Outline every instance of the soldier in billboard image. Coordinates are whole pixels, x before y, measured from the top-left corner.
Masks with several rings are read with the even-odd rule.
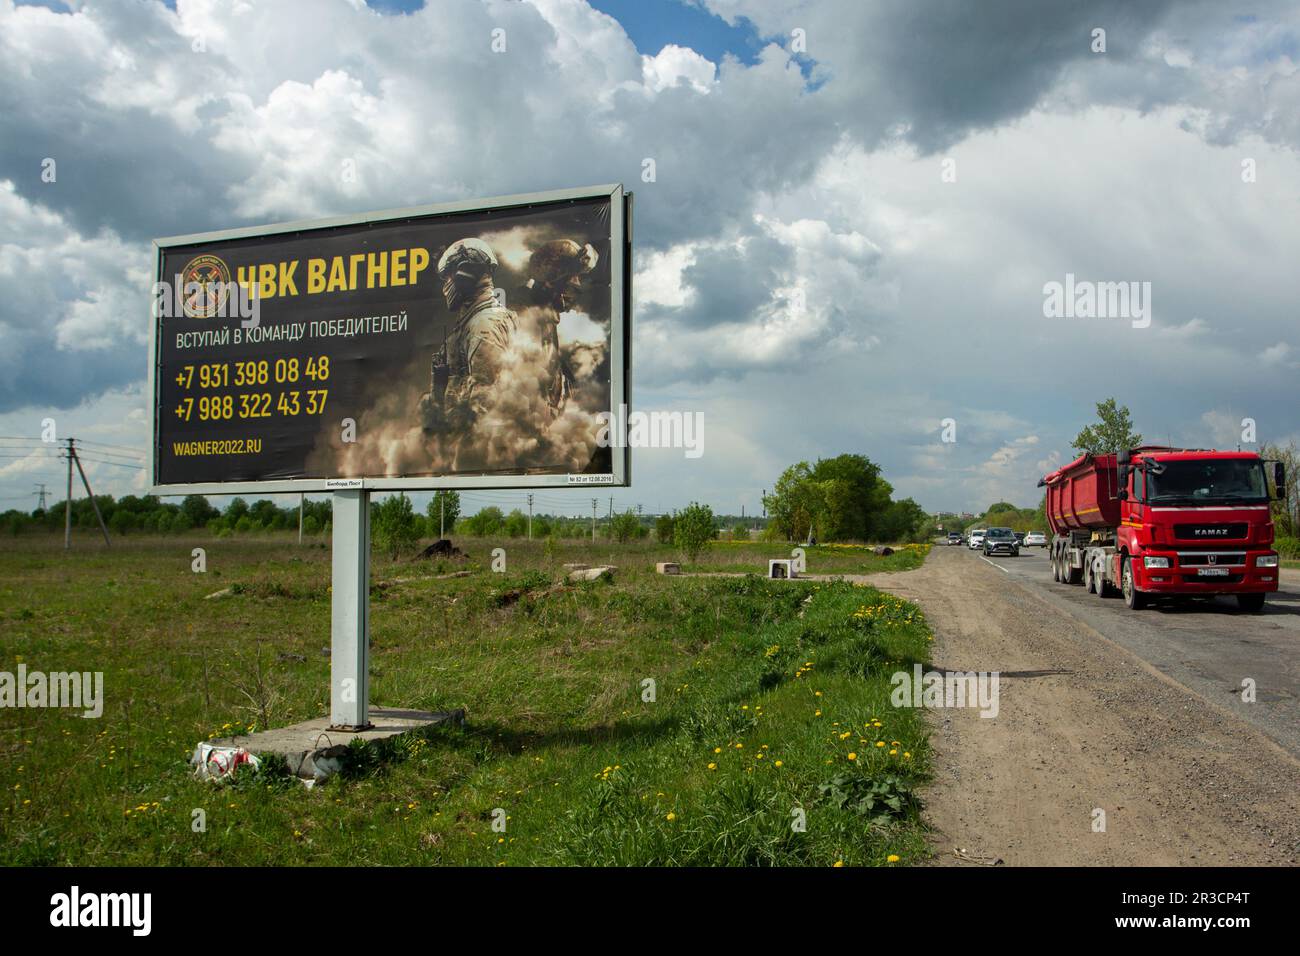
[[[451,471],[458,471],[476,467],[472,436],[484,424],[501,368],[517,332],[516,314],[498,304],[493,280],[499,263],[493,250],[479,238],[467,238],[451,243],[436,267],[443,297],[454,317],[443,344],[432,363],[430,392],[421,398],[419,411],[424,431],[436,442]]]
[[[561,413],[574,387],[574,375],[560,344],[559,331],[561,315],[574,307],[582,290],[581,277],[590,273],[598,262],[598,254],[590,244],[580,244],[571,238],[545,242],[531,254],[527,268],[528,279],[526,286],[535,305],[521,313],[521,320],[527,332],[534,336],[545,355],[547,371],[545,380],[547,405],[553,419]]]

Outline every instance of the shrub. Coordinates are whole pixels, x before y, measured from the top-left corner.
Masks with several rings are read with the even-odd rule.
[[[418,539],[414,513],[410,500],[403,493],[388,497],[374,509],[372,516],[372,537],[377,546],[395,560],[402,551],[411,549]]]
[[[614,515],[610,522],[610,533],[612,538],[619,543],[625,543],[640,536],[641,528],[640,522],[633,510],[629,509],[625,512]]]
[[[690,563],[692,563],[708,542],[716,536],[717,532],[711,507],[693,502],[677,515],[674,524],[674,543]]]

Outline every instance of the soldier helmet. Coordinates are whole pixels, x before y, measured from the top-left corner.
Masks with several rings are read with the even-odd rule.
[[[438,277],[444,281],[455,276],[463,276],[474,279],[495,273],[498,262],[493,250],[484,242],[477,238],[465,238],[452,243],[441,256],[437,266]]]
[[[571,239],[547,241],[537,248],[529,258],[527,287],[531,289],[537,284],[544,286],[557,286],[569,278],[587,274],[593,270],[598,260],[598,253],[591,244],[582,245]]]

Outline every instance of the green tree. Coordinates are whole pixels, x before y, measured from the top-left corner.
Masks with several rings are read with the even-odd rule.
[[[927,520],[927,515],[915,501],[909,498],[889,504],[877,524],[877,540],[884,542],[904,542],[914,540],[918,538]]]
[[[661,543],[672,543],[674,540],[674,529],[675,519],[673,515],[665,514],[657,517],[655,521],[655,539]]]
[[[507,535],[513,538],[518,537],[522,537],[528,533],[528,517],[519,509],[513,509],[507,516],[504,523],[504,530]]]
[[[1071,445],[1077,451],[1095,455],[1112,454],[1137,447],[1142,444],[1142,435],[1134,432],[1129,409],[1125,406],[1120,406],[1113,397],[1095,405],[1099,422],[1083,427]]]
[[[692,503],[676,515],[674,526],[674,543],[689,562],[693,562],[709,541],[718,533],[710,506]]]
[[[477,536],[490,536],[500,534],[504,523],[505,517],[501,509],[495,506],[487,506],[465,520],[464,526],[467,533]]]
[[[1285,446],[1266,444],[1261,447],[1259,453],[1264,460],[1281,461],[1285,469],[1286,498],[1272,498],[1271,511],[1278,535],[1292,538],[1300,537],[1300,473],[1300,454],[1294,441]],[[1273,470],[1271,465],[1267,468],[1268,488],[1273,491]]]
[[[769,527],[774,529],[773,535],[792,540],[804,540],[822,508],[821,490],[812,479],[812,470],[806,461],[788,467],[777,480],[772,494],[764,496],[763,500],[770,519]]]
[[[624,512],[615,514],[609,523],[611,537],[619,543],[625,543],[639,536],[640,530],[640,522],[632,508]]]
[[[196,527],[204,525],[213,518],[219,516],[220,512],[210,504],[203,495],[192,494],[185,497],[181,505],[181,510],[188,518],[191,526]]]
[[[831,459],[819,459],[811,471],[811,478],[822,485],[823,519],[816,530],[826,540],[866,540],[880,536],[877,527],[889,505],[893,489],[881,476],[879,467],[862,454],[842,454]]]
[[[460,517],[461,502],[459,493],[453,491],[441,490],[436,492],[427,507],[426,514],[432,522],[431,527],[436,531],[440,531],[444,525],[447,532],[451,532],[455,525],[456,520]]]
[[[879,539],[893,487],[881,477],[879,467],[863,455],[844,454],[828,459],[821,459],[813,466],[800,462],[787,468],[777,481],[772,494],[764,497],[764,503],[770,517],[768,537],[803,541],[811,531],[824,540],[860,540]]]
[[[114,512],[112,516],[108,521],[108,526],[115,532],[122,534],[137,527],[137,520],[134,513],[126,509],[119,509]]]
[[[372,537],[377,546],[388,555],[391,560],[395,560],[403,551],[411,549],[419,539],[413,509],[410,499],[400,493],[389,497],[372,509]]]
[[[224,516],[231,527],[235,526],[238,521],[248,513],[249,508],[246,500],[241,497],[236,497],[227,506]]]

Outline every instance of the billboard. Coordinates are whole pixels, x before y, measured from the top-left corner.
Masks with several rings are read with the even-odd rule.
[[[151,480],[156,494],[589,485],[622,486],[629,482],[628,453],[607,429],[629,402],[631,195],[615,184],[155,240],[157,271],[150,338]]]

